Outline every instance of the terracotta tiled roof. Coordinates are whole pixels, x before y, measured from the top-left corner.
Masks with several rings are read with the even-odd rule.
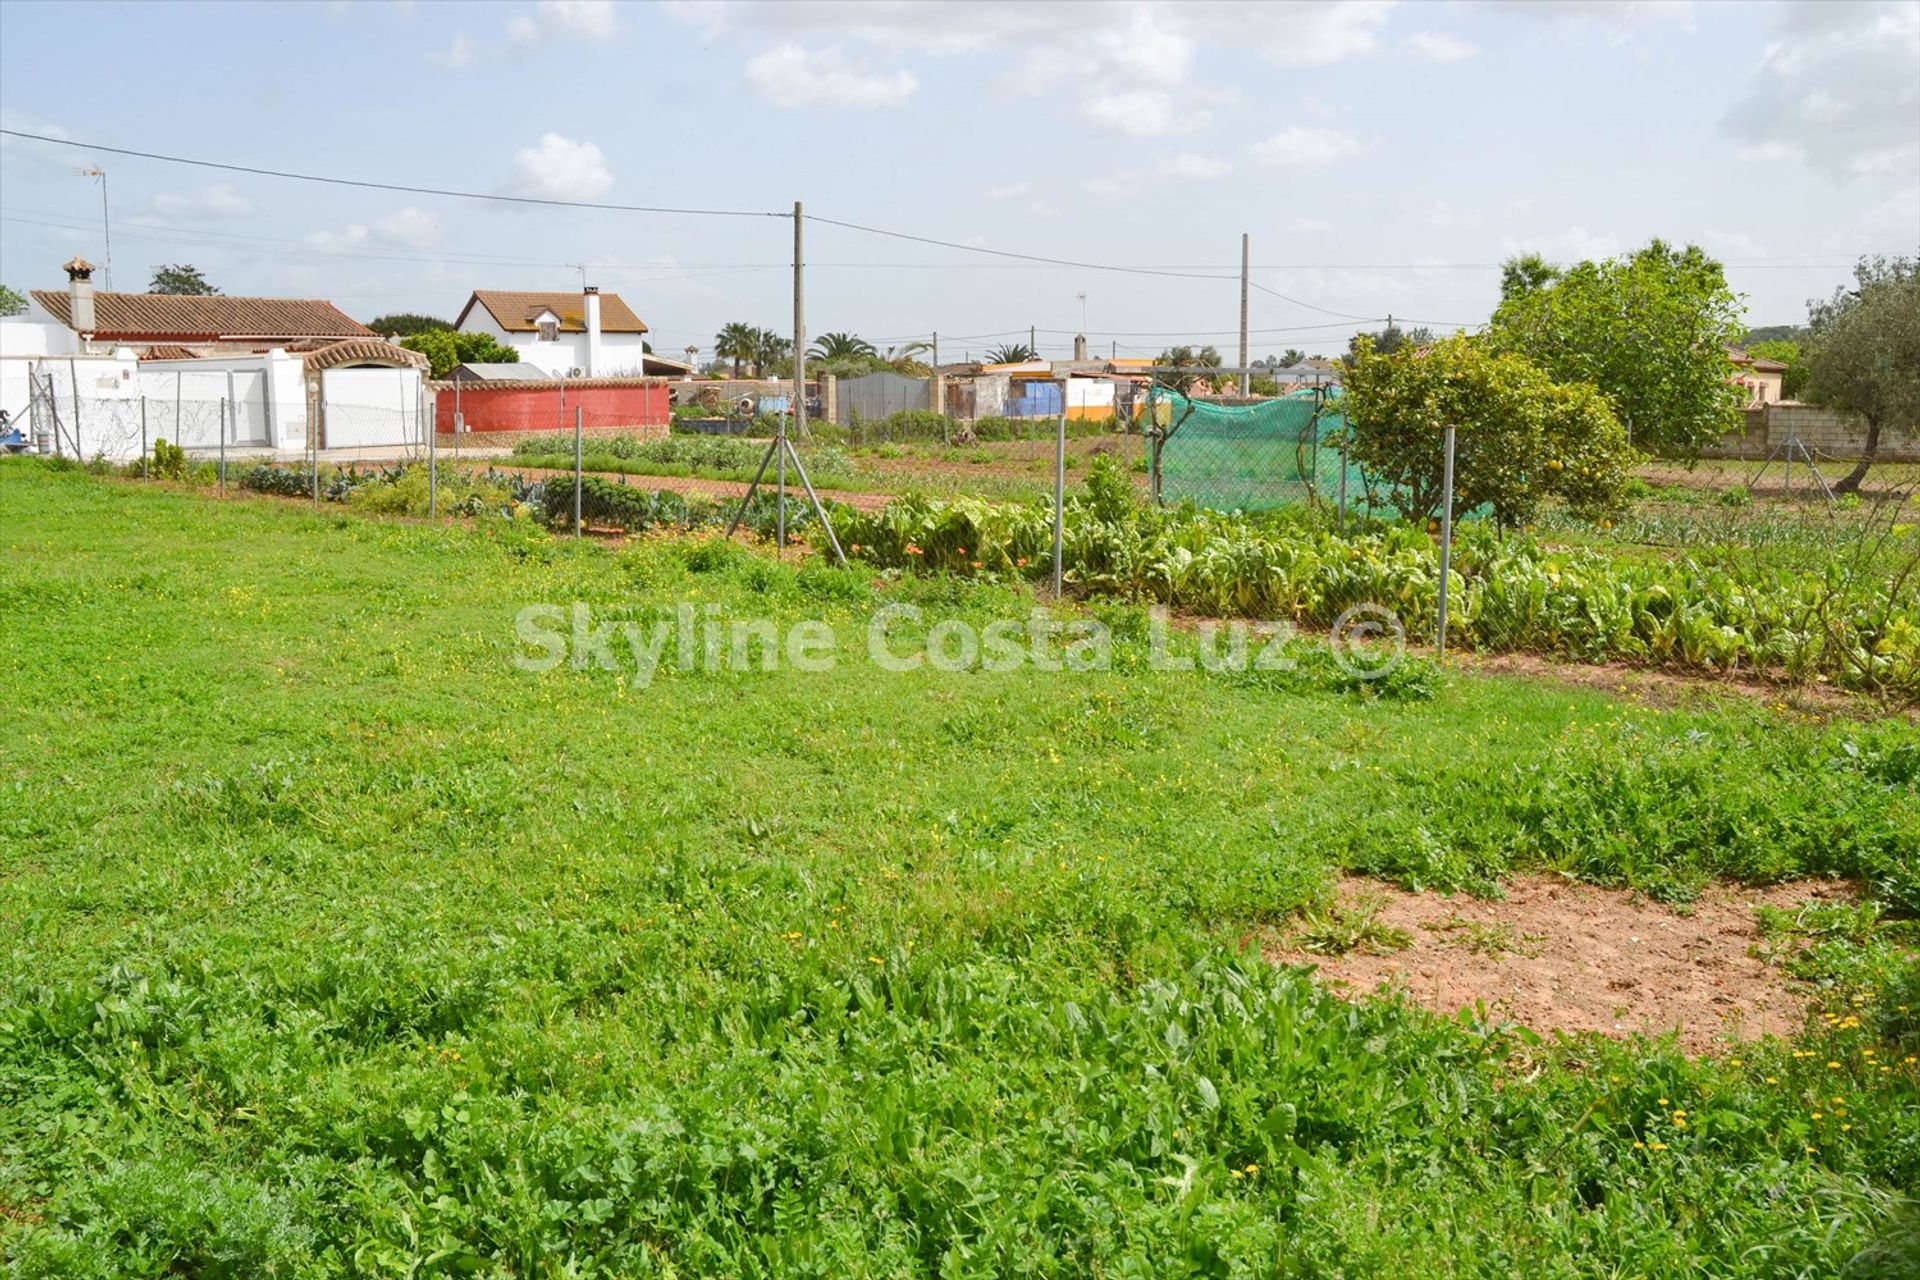
[[[426,370],[431,363],[425,355],[397,346],[379,338],[355,338],[341,341],[300,353],[300,358],[309,370],[323,370],[342,366],[374,364],[390,367],[412,367]]]
[[[324,300],[118,293],[95,292],[95,337],[105,341],[209,342],[240,339],[321,337],[338,339],[375,337],[374,333]],[[33,290],[33,298],[54,320],[71,327],[71,294],[67,291]]]
[[[535,332],[535,318],[545,309],[559,318],[561,332],[584,333],[584,292],[539,292],[476,290],[455,324],[459,328],[476,304],[484,307],[498,325],[507,332]],[[649,328],[616,293],[599,294],[601,301],[601,332],[606,333],[646,333]]]

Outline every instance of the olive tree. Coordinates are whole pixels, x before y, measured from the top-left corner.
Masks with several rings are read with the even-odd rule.
[[[1404,346],[1392,353],[1379,353],[1365,338],[1345,364],[1343,410],[1349,424],[1351,456],[1405,516],[1425,520],[1440,510],[1444,493],[1442,427],[1452,424],[1456,431],[1455,505],[1459,511],[1489,505],[1497,522],[1513,526],[1530,519],[1548,497],[1558,498],[1578,513],[1594,518],[1620,508],[1634,455],[1622,425],[1603,396],[1589,383],[1559,383],[1524,357],[1455,334],[1419,350]]]
[[[1502,294],[1487,337],[1499,348],[1524,355],[1560,382],[1591,382],[1607,397],[1635,445],[1652,452],[1691,455],[1739,426],[1743,392],[1733,384],[1728,350],[1742,335],[1740,300],[1727,285],[1721,265],[1694,245],[1679,250],[1657,240],[1628,256],[1556,269],[1532,255],[1511,260],[1503,274]]]
[[[1856,465],[1834,488],[1836,492],[1857,492],[1875,458],[1886,426],[1920,424],[1920,260],[1902,257],[1863,258],[1855,267],[1856,287],[1838,289],[1829,300],[1810,302],[1810,336],[1803,356],[1806,397],[1816,403],[1859,413],[1868,425],[1865,443]]]

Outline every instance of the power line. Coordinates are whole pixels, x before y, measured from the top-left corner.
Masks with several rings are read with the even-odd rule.
[[[0,127],[1,135],[80,149],[223,171],[346,187],[515,204],[622,212],[697,216],[789,218],[791,214],[770,211],[638,205],[470,191],[311,174],[186,157],[99,144]]]
[[[997,249],[885,229],[814,215],[806,215],[807,220],[863,233],[968,252],[1027,262],[1090,270],[1180,278],[1229,280],[1238,276],[1078,261]]]

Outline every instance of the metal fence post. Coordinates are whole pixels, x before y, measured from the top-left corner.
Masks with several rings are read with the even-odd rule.
[[[143,393],[140,398],[141,459],[143,478],[149,478],[150,474],[148,466],[147,449],[148,430],[147,417],[147,399]]]
[[[1054,599],[1060,599],[1063,592],[1063,531],[1067,411],[1066,404],[1066,382],[1061,381],[1061,405],[1057,422],[1055,468],[1052,560],[1052,580]]]
[[[1446,640],[1448,591],[1450,568],[1450,553],[1454,502],[1455,426],[1449,423],[1445,428],[1443,476],[1443,498],[1439,568],[1440,572],[1436,640],[1436,660],[1444,663]]]
[[[583,416],[583,407],[576,406],[574,424],[575,446],[574,493],[574,530],[576,538],[581,537],[583,533],[582,504],[583,474],[583,443],[582,438]]]
[[[427,432],[427,451],[429,475],[429,517],[434,518],[437,514],[437,400],[431,418],[423,416]],[[424,402],[425,394],[423,382],[422,398]]]
[[[1338,508],[1338,528],[1343,534],[1347,527],[1347,490],[1348,448],[1347,433],[1343,426],[1341,433],[1341,441],[1339,450],[1340,466]]]
[[[70,389],[74,412],[73,416],[72,435],[76,461],[83,461],[84,457],[81,446],[81,413],[76,361],[69,357]]]
[[[224,497],[226,476],[226,456],[227,422],[231,400],[223,397],[220,403],[218,482],[219,496]]]

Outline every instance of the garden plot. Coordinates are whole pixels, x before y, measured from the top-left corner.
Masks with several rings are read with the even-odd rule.
[[[1838,882],[1803,880],[1761,888],[1709,887],[1683,912],[1628,891],[1580,884],[1557,877],[1533,875],[1511,878],[1502,900],[1410,892],[1364,877],[1341,877],[1335,906],[1323,915],[1307,917],[1267,953],[1278,960],[1314,965],[1322,979],[1358,995],[1386,986],[1401,988],[1415,1001],[1444,1014],[1478,1006],[1541,1032],[1676,1033],[1688,1053],[1704,1054],[1728,1041],[1792,1035],[1805,1023],[1808,1005],[1803,988],[1764,956],[1756,907],[1790,908],[1852,898]]]

